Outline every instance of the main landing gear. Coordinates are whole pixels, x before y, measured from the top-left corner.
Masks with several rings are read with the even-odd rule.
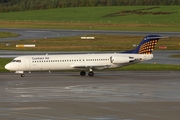
[[[86,72],[85,71],[81,71],[80,74],[81,76],[85,76],[86,74]],[[91,71],[87,74],[92,77],[93,75],[94,77],[94,73],[95,72]]]
[[[25,77],[25,74],[21,74],[21,77]]]
[[[81,76],[85,76],[86,74],[86,72],[85,71],[81,71],[80,74]]]

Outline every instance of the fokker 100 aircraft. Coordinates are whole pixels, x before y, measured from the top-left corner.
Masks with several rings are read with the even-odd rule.
[[[149,60],[153,58],[153,56],[152,52],[159,39],[164,37],[162,37],[158,35],[149,35],[143,38],[143,39],[137,47],[133,50],[127,51],[120,53],[109,53],[89,54],[75,54],[55,55],[41,55],[21,56],[17,57],[10,62],[11,63],[6,64],[5,69],[21,74],[21,78],[25,76],[24,72],[27,71],[29,72],[34,71],[50,71],[48,72],[55,70],[81,70],[80,74],[81,76],[85,76],[87,70],[89,76],[94,76],[94,70],[97,70],[111,68],[116,68],[136,63],[143,61]]]

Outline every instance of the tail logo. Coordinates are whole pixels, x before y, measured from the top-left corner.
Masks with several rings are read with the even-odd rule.
[[[170,38],[168,37],[164,37],[157,35],[149,35],[145,37],[144,37],[142,41],[140,43],[134,50],[127,51],[124,53],[128,53],[141,54],[152,54],[153,50],[154,50],[155,46],[158,42],[159,39],[164,38]]]
[[[140,47],[138,54],[151,54],[155,47],[155,46],[158,42],[158,40],[151,40],[151,41],[143,43]],[[146,37],[144,40],[148,40]]]

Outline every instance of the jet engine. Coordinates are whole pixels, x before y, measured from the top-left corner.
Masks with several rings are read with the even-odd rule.
[[[117,56],[113,56],[110,58],[111,62],[111,63],[118,64],[127,63],[134,62],[135,61],[134,57],[130,57],[126,56],[128,57],[124,56],[122,57]]]

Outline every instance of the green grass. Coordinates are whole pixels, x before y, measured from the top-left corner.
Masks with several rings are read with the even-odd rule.
[[[176,12],[173,14],[158,15],[148,14],[145,15],[131,14],[132,13],[120,15],[116,15],[112,17],[108,16],[106,17],[102,17],[104,16],[126,10],[131,10],[144,9],[152,7],[153,6],[114,6],[112,7],[82,7],[68,8],[54,9],[44,10],[26,11],[18,12],[0,13],[0,27],[4,27],[33,28],[45,28],[68,29],[82,29],[105,30],[113,30],[148,31],[180,31],[180,11],[179,6],[161,6],[157,8],[150,10],[144,10],[143,12],[147,11],[148,12]]]
[[[155,71],[153,70],[157,71],[162,70],[160,71],[172,70],[173,71],[180,70],[180,65],[174,65],[160,64],[147,64],[139,63],[141,64],[136,64],[120,68],[114,69],[117,70],[136,70],[134,71],[138,70],[136,71],[140,70],[147,71],[145,70],[149,70],[152,71],[150,70]]]
[[[0,72],[6,72],[8,71],[4,68],[6,64],[10,62],[11,60],[12,62],[12,59],[6,58],[0,58]]]
[[[41,10],[27,11],[17,12],[1,13],[0,16],[0,20],[4,20],[23,21],[25,20],[30,21],[50,21],[63,22],[61,21],[68,22],[94,22],[98,23],[101,22],[106,23],[110,20],[110,23],[142,23],[146,24],[150,22],[160,24],[165,23],[163,24],[168,24],[172,23],[172,21],[175,23],[180,23],[179,19],[180,17],[180,11],[179,6],[161,6],[157,8],[151,10],[147,10],[145,11],[152,12],[156,12],[160,11],[165,12],[177,12],[177,13],[165,15],[154,15],[150,14],[146,15],[128,14],[123,16],[109,17],[102,17],[108,14],[119,12],[123,10],[135,10],[145,8],[149,8],[153,6],[116,6],[114,7],[79,7],[67,8],[55,9]]]
[[[15,37],[20,36],[18,34],[9,32],[0,32],[0,38],[4,38]]]

